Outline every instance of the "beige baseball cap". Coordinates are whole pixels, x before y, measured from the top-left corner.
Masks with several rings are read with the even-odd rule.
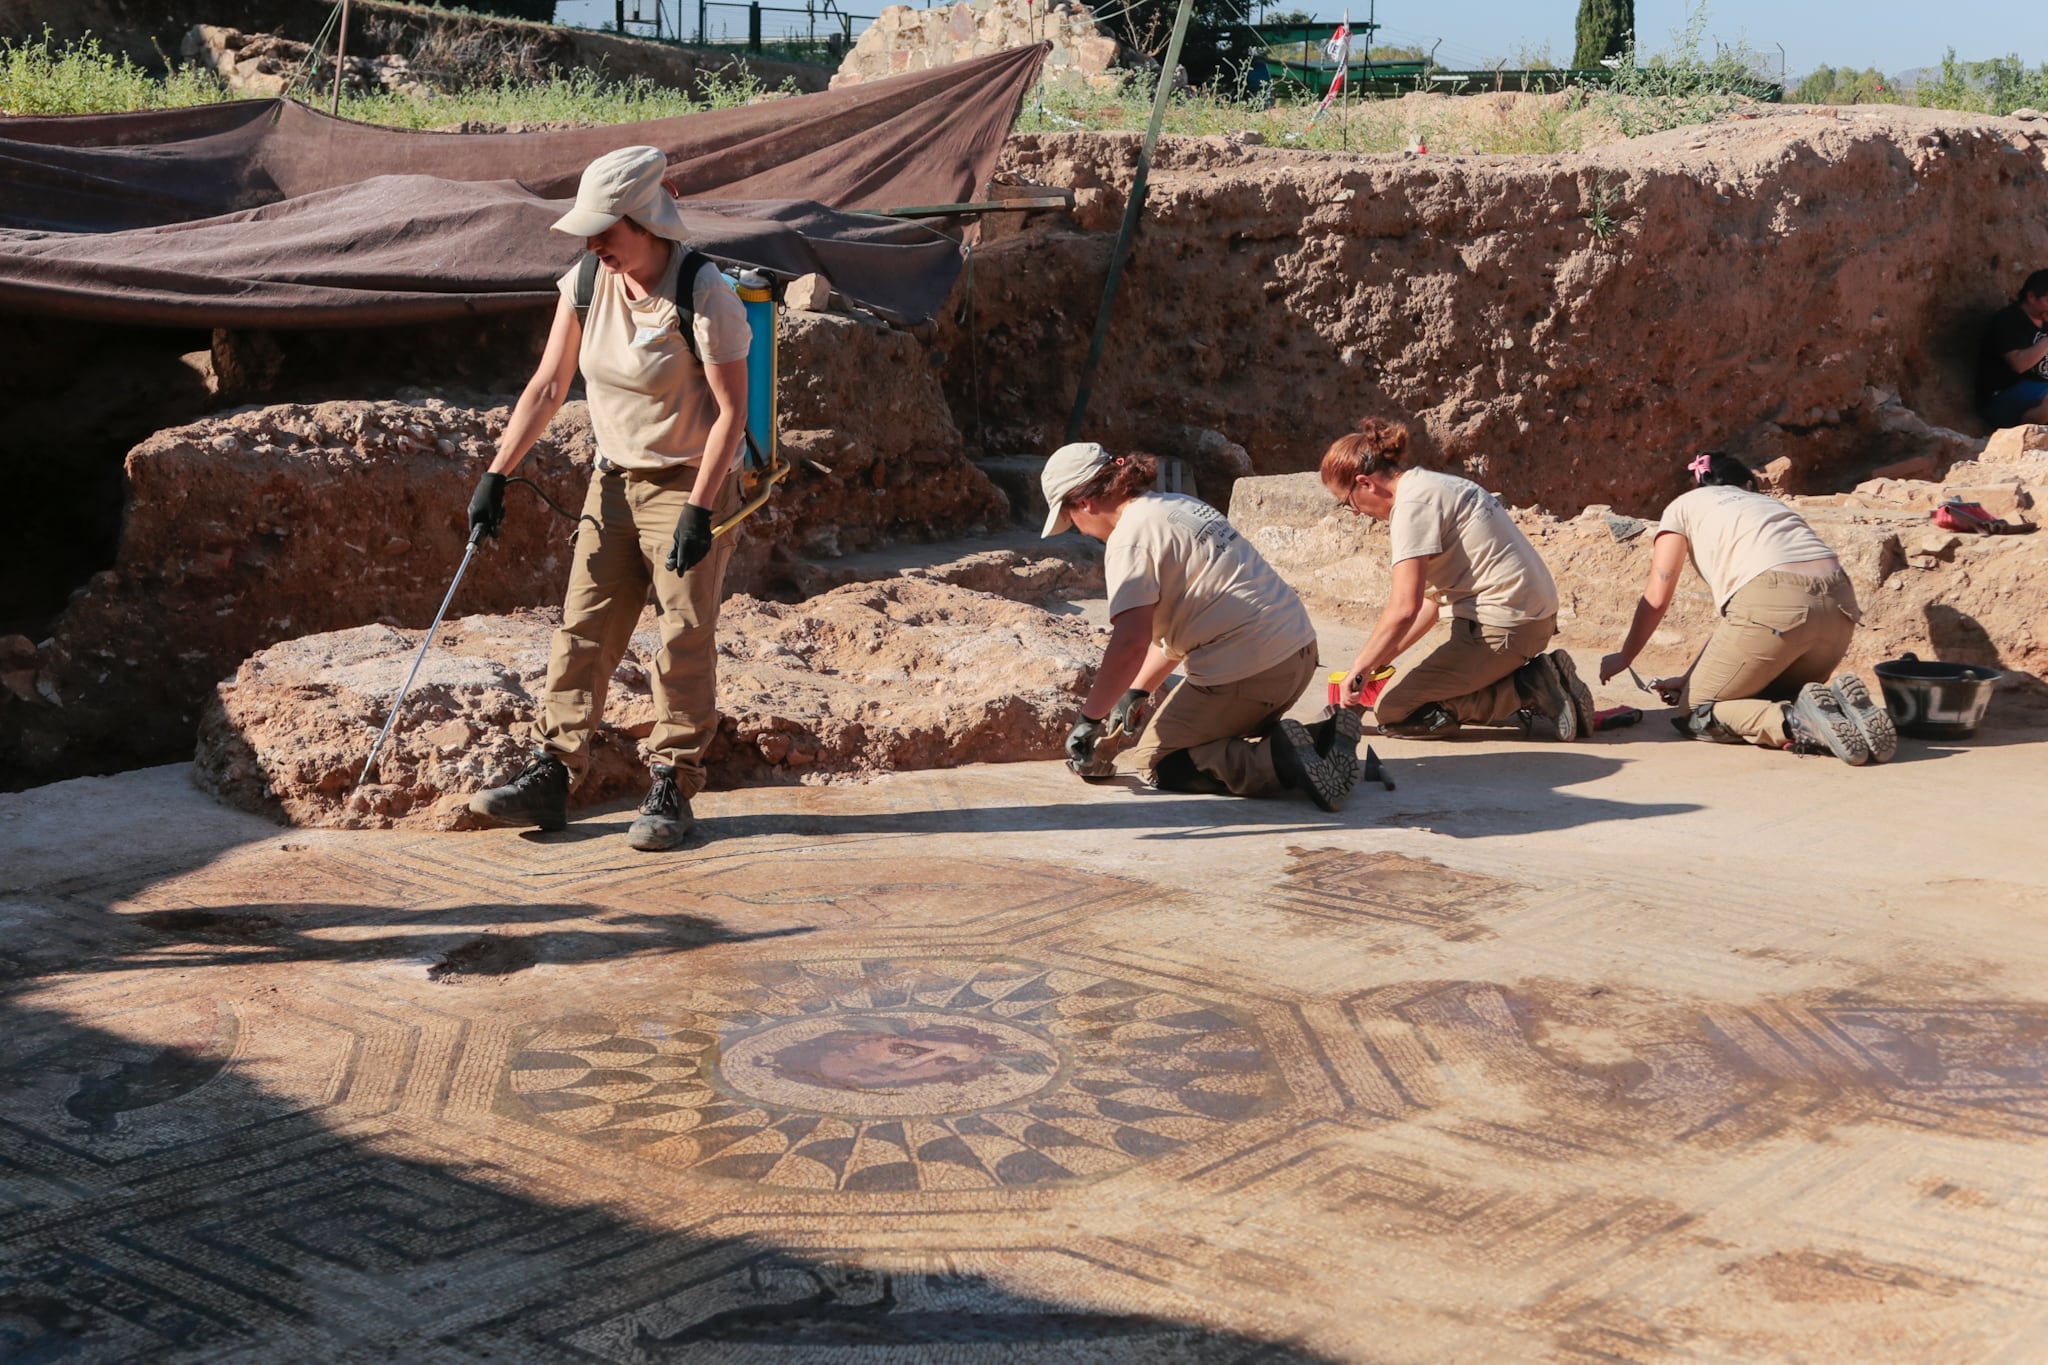
[[[1049,457],[1041,473],[1041,486],[1049,506],[1049,514],[1040,538],[1048,538],[1070,529],[1072,522],[1063,505],[1067,496],[1087,482],[1102,468],[1115,458],[1098,443],[1085,442],[1064,445]]]
[[[607,153],[593,161],[582,174],[574,208],[551,226],[553,230],[584,239],[602,232],[623,218],[629,218],[655,235],[679,243],[687,238],[675,200],[662,182],[668,166],[662,150],[651,146],[631,146]]]

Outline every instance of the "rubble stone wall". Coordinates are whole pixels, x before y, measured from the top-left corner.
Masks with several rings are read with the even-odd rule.
[[[2048,219],[2030,210],[2048,190],[2048,123],[1891,108],[1784,111],[1557,156],[1354,156],[1282,151],[1227,139],[1165,139],[1156,161],[1144,222],[1126,266],[1086,431],[1114,445],[1153,447],[1168,427],[1209,428],[1244,446],[1262,474],[1311,468],[1326,444],[1367,412],[1411,419],[1427,459],[1469,472],[1514,501],[1565,509],[1599,501],[1640,513],[1680,488],[1685,455],[1714,444],[1780,467],[1788,488],[1807,492],[1847,486],[1872,468],[1921,453],[1966,458],[1983,430],[1970,411],[1972,368],[1981,324],[2030,270],[2048,265]],[[941,335],[955,407],[992,453],[1047,453],[1061,438],[1140,140],[1134,135],[1029,134],[1010,139],[1004,168],[1076,192],[1075,216],[986,241],[975,256],[973,307],[953,310]],[[970,315],[980,335],[971,358],[961,336]]]
[[[127,458],[128,504],[116,562],[77,592],[46,642],[7,637],[22,686],[0,696],[0,770],[12,784],[172,759],[188,752],[200,709],[215,683],[261,647],[298,636],[370,624],[418,628],[430,620],[462,557],[469,492],[494,451],[510,406],[478,408],[423,397],[419,402],[339,402],[277,405],[214,417],[149,436]],[[967,536],[1007,521],[1008,501],[962,454],[960,439],[919,341],[905,333],[830,314],[785,314],[780,418],[795,472],[762,511],[741,525],[727,591],[798,596],[820,579],[807,562],[897,541]],[[566,581],[571,524],[518,485],[508,488],[504,535],[480,551],[454,610],[465,613],[558,605]],[[567,404],[518,471],[571,513],[579,512],[595,448],[583,404]]]

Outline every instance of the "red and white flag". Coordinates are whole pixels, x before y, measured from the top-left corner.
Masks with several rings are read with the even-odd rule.
[[[1343,89],[1348,75],[1351,37],[1349,28],[1347,11],[1343,21],[1325,47],[1326,52],[1337,67],[1336,73],[1326,94],[1310,122],[1311,127],[1321,118]]]

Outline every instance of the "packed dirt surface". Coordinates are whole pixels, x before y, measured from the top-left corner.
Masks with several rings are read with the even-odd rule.
[[[1062,600],[1101,592],[1101,577],[1059,558],[1029,560],[1005,551],[828,592],[793,607],[742,596],[727,599],[719,623],[721,728],[707,759],[715,786],[864,777],[880,772],[1055,757],[1101,651],[1101,634]],[[355,781],[417,651],[420,634],[375,625],[288,641],[257,653],[221,686],[201,725],[194,773],[201,786],[235,805],[307,826],[469,828],[468,795],[511,776],[526,763],[558,611],[454,620],[431,649],[367,786]],[[591,804],[645,787],[648,772],[639,745],[655,724],[650,662],[659,644],[651,612],[644,616],[613,682],[588,773],[573,800]]]
[[[1245,447],[1260,474],[1309,469],[1327,443],[1367,412],[1413,420],[1434,463],[1466,471],[1514,502],[1564,510],[1602,501],[1642,515],[1681,489],[1672,455],[1720,445],[1761,465],[1785,457],[1792,492],[1829,492],[1920,452],[1965,456],[1981,427],[1968,409],[1980,327],[2029,271],[2048,263],[2048,220],[2013,210],[2048,193],[2048,123],[1887,108],[1786,109],[1557,156],[1358,156],[1278,150],[1229,139],[1168,139],[1161,145],[1090,409],[1087,435],[1172,456],[1180,428],[1212,428]],[[1059,443],[1138,148],[1137,135],[1025,134],[1010,139],[1005,168],[1076,192],[1076,215],[994,238],[977,251],[971,315],[980,335],[978,377],[959,364],[968,309],[950,315],[941,337],[955,409],[991,450],[1044,452]]]
[[[32,685],[0,699],[0,770],[44,779],[188,753],[196,718],[213,685],[259,648],[298,636],[370,624],[422,628],[433,615],[463,554],[466,504],[509,413],[509,405],[476,409],[425,397],[418,402],[339,402],[251,409],[160,432],[138,445],[126,460],[129,500],[118,560],[77,594],[41,647],[16,636],[10,650],[33,649]],[[1007,500],[962,454],[960,438],[915,337],[835,315],[787,314],[782,346],[782,445],[795,470],[762,511],[741,525],[727,591],[796,597],[825,577],[810,563],[892,542],[962,537],[1006,522]],[[489,613],[558,604],[567,578],[572,525],[524,487],[509,486],[504,535],[481,550],[454,610]],[[579,511],[595,449],[583,403],[568,403],[519,470],[571,514]]]
[[[1849,494],[1788,499],[1842,559],[1865,613],[1846,662],[1861,666],[1914,653],[1921,658],[1982,664],[2009,671],[2007,691],[2024,690],[2037,703],[2048,668],[2048,614],[2039,585],[2048,582],[2048,536],[2032,531],[2048,498],[2048,426],[2000,432],[1980,461],[1955,466],[1945,481],[1886,479],[1868,482]],[[1338,509],[1313,473],[1239,481],[1230,517],[1298,591],[1327,616],[1365,627],[1378,616],[1390,585],[1387,527]],[[1556,577],[1561,601],[1559,643],[1590,662],[1621,645],[1647,576],[1657,524],[1596,505],[1569,519],[1526,508],[1513,513]],[[1637,666],[1644,677],[1682,673],[1713,630],[1717,617],[1705,583],[1688,567],[1671,609]],[[1955,496],[1975,502],[2027,531],[1991,536],[1944,532],[1929,521],[1930,508]],[[1611,700],[1629,700],[1625,675]]]

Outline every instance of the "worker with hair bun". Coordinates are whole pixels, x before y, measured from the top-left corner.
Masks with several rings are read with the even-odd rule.
[[[1373,702],[1382,734],[1414,738],[1446,738],[1467,725],[1521,724],[1525,732],[1568,741],[1589,736],[1594,724],[1592,698],[1565,651],[1543,652],[1555,635],[1558,599],[1553,577],[1535,549],[1493,495],[1465,478],[1409,466],[1406,426],[1371,416],[1328,448],[1319,466],[1323,485],[1349,512],[1389,523],[1393,572],[1388,600],[1342,687],[1351,705],[1363,705],[1369,680],[1433,630],[1444,608],[1452,615],[1451,636],[1416,665],[1402,673]]]

